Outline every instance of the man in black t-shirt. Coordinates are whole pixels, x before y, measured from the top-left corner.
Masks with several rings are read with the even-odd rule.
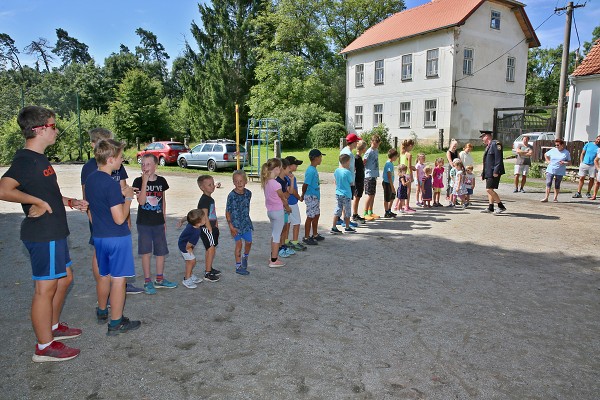
[[[26,217],[21,226],[21,238],[30,255],[35,289],[31,309],[31,320],[38,343],[32,358],[33,362],[62,361],[72,359],[78,355],[81,350],[65,346],[59,341],[80,336],[82,331],[59,322],[62,309],[67,291],[73,279],[67,240],[69,233],[65,210],[66,206],[85,212],[88,206],[87,201],[63,197],[60,191],[55,172],[44,153],[47,147],[55,143],[58,132],[54,112],[38,106],[29,106],[22,109],[17,117],[17,121],[26,140],[25,147],[17,151],[10,167],[0,180],[0,200],[21,203]]]

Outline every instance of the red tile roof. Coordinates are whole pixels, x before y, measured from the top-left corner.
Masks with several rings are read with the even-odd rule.
[[[480,7],[486,0],[433,0],[428,3],[395,14],[368,29],[341,52],[342,54],[380,45],[447,28],[464,24],[468,17]],[[530,40],[530,47],[538,47],[540,43],[527,16],[524,11],[523,4],[512,0],[496,0],[496,1],[515,8],[515,15],[525,34]]]
[[[587,55],[583,61],[575,70],[572,75],[575,76],[584,76],[591,75],[600,74],[600,39],[598,39],[590,50]]]

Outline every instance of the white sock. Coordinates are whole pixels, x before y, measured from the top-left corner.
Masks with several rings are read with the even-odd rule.
[[[39,350],[43,350],[49,346],[54,342],[52,340],[51,342],[44,344],[42,344],[38,343],[37,346]]]
[[[54,325],[53,324],[52,329],[53,331],[57,329],[59,325],[59,323],[58,323]]]

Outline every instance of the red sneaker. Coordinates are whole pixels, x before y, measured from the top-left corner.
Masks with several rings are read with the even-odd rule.
[[[77,328],[69,328],[66,323],[61,322],[56,329],[52,331],[53,336],[54,340],[63,340],[77,337],[81,335],[82,330]]]
[[[53,341],[50,345],[43,350],[39,350],[38,346],[36,345],[35,353],[32,358],[32,362],[56,362],[69,360],[74,358],[78,356],[81,351],[79,349],[71,348],[58,341]]]

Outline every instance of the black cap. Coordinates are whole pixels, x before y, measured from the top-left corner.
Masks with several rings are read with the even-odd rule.
[[[285,158],[290,164],[291,165],[300,165],[304,162],[302,160],[298,160],[296,157],[292,156],[286,156]]]
[[[311,149],[309,153],[309,158],[312,159],[321,156],[326,155],[322,153],[321,152],[319,149]]]
[[[486,135],[490,134],[488,135],[493,135],[493,131],[489,130],[480,130],[480,134],[479,138],[484,138],[482,137]]]

